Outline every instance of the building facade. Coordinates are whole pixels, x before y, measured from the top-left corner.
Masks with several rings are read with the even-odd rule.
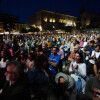
[[[100,14],[98,14],[91,12],[87,11],[84,7],[84,11],[81,13],[80,14],[80,20],[82,24],[83,27],[89,26],[96,27],[100,27]]]
[[[9,14],[0,14],[0,32],[2,32],[6,31],[5,28],[5,27],[8,28],[11,26],[13,31],[19,31],[21,27],[22,28],[26,28],[26,24],[22,23],[19,22],[19,18],[17,16]]]
[[[53,12],[44,10],[41,10],[37,12],[28,18],[28,26],[32,26],[37,27],[42,31],[43,30],[54,29],[58,30],[56,29],[62,29],[67,26],[76,26],[76,23],[77,17],[64,14],[60,13]]]

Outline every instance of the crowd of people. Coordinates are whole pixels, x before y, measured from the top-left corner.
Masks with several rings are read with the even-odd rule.
[[[54,33],[36,33],[38,34],[29,35],[25,34],[21,35],[1,35],[0,38],[0,99],[3,100],[100,100],[100,34],[98,33],[89,34],[83,33],[76,34]]]

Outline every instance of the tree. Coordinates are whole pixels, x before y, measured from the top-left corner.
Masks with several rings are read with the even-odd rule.
[[[22,28],[24,27],[20,28],[19,32],[20,30],[20,33],[27,33],[27,32],[26,28]]]
[[[78,30],[82,29],[82,25],[81,21],[76,21],[76,29]]]
[[[3,24],[3,28],[5,31],[9,31],[10,33],[14,28],[15,30],[15,26],[13,22],[4,22]]]

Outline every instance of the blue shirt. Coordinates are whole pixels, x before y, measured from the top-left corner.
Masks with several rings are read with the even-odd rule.
[[[94,52],[95,48],[95,47],[86,46],[86,47],[85,51],[89,51],[90,57],[91,55],[93,50]]]
[[[57,54],[55,57],[54,54],[51,54],[49,57],[50,61],[55,63],[59,64],[60,60],[60,56]],[[51,72],[53,77],[55,76],[58,71],[58,68],[56,67],[51,66],[53,65],[49,65],[49,68]]]

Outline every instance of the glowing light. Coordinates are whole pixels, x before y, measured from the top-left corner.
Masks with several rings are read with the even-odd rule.
[[[62,23],[63,23],[63,19],[59,19],[59,22]]]
[[[39,26],[40,31],[42,31],[42,26]]]
[[[76,23],[74,21],[74,26],[76,26]]]
[[[86,26],[89,26],[90,24],[90,20],[87,20],[86,22]]]
[[[45,16],[44,21],[47,22],[47,18]]]
[[[53,19],[54,24],[55,23],[55,19]]]
[[[50,22],[53,22],[53,20],[54,19],[50,18]]]

